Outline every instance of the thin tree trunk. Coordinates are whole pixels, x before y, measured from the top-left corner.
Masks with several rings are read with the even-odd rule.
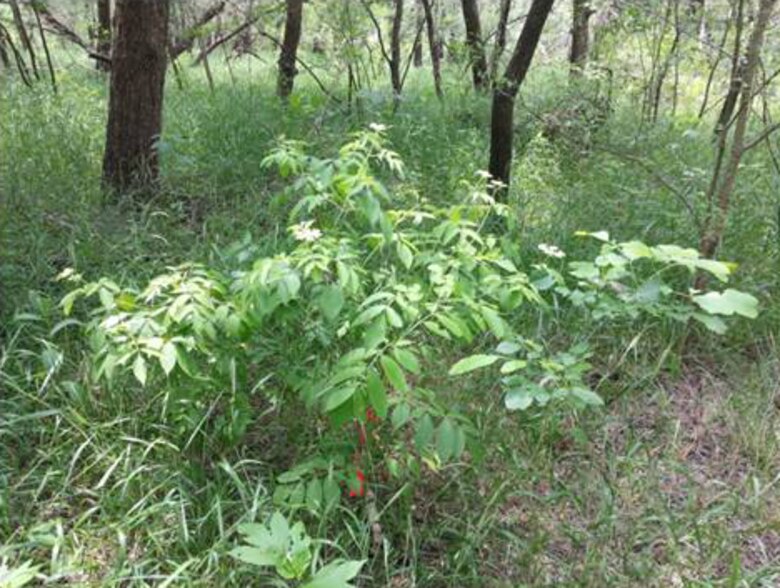
[[[589,19],[592,13],[590,4],[590,0],[573,0],[571,42],[569,59],[570,63],[570,74],[576,78],[581,75],[587,63],[589,47]]]
[[[50,51],[49,50],[41,20],[36,4],[34,2],[31,6],[35,16],[36,22],[45,56],[52,86],[54,94],[57,94],[57,85],[55,73]]]
[[[19,6],[17,0],[9,0],[14,22],[21,45],[27,52],[29,56],[31,68],[36,79],[40,79],[40,77],[37,66],[37,62],[30,38],[26,30]]]
[[[463,14],[466,30],[466,43],[469,50],[473,79],[474,88],[478,91],[483,91],[487,89],[489,76],[482,35],[479,8],[476,0],[461,0]]]
[[[728,125],[732,118],[743,83],[743,73],[742,75],[743,63],[741,62],[742,52],[741,47],[742,37],[745,21],[744,6],[745,0],[738,0],[735,29],[734,50],[733,48],[729,89],[721,109],[715,129],[716,136],[726,130]]]
[[[293,89],[294,79],[297,73],[296,58],[301,35],[303,4],[303,0],[286,0],[287,11],[284,34],[278,65],[277,95],[286,102]]]
[[[136,188],[150,188],[156,183],[159,168],[156,144],[162,128],[162,111],[167,60],[169,0],[117,0],[115,4],[116,33],[113,45],[106,146],[103,163],[103,177],[106,185],[120,191]]]
[[[4,68],[8,69],[11,65],[10,60],[6,46],[6,40],[4,31],[0,30],[0,61]]]
[[[391,83],[395,100],[397,101],[400,97],[402,88],[401,69],[402,62],[401,47],[401,30],[403,19],[404,0],[394,0],[395,8],[392,23],[390,45],[390,63]]]
[[[503,77],[493,90],[493,98],[491,118],[491,137],[489,171],[493,179],[502,183],[504,187],[496,191],[497,199],[503,199],[510,181],[513,144],[513,118],[515,99],[529,69],[544,26],[548,16],[552,9],[554,0],[533,0],[520,36]]]
[[[420,68],[423,64],[423,46],[422,41],[418,35],[415,40],[414,49],[413,65]],[[417,30],[422,30],[425,25],[424,18],[424,14],[422,8],[422,0],[417,0],[416,8],[417,26]]]
[[[741,68],[742,80],[740,87],[739,105],[728,159],[721,173],[717,165],[713,175],[713,179],[708,197],[710,204],[710,209],[704,224],[699,250],[702,257],[713,258],[725,232],[729,212],[731,195],[733,191],[741,159],[745,149],[745,137],[750,116],[754,83],[759,66],[766,29],[771,19],[777,0],[761,0],[758,13],[755,18],[751,34]],[[723,140],[718,143],[724,151],[726,144],[725,136],[728,132],[729,126],[724,126],[720,131]],[[696,287],[701,288],[706,285],[706,277],[702,274],[697,278]]]
[[[441,81],[441,71],[440,67],[441,53],[432,6],[433,0],[421,0],[424,11],[431,62],[432,72],[436,95],[440,100],[443,96]]]
[[[101,55],[110,56],[112,36],[110,0],[97,0],[97,12],[98,20],[97,35],[96,52]],[[110,63],[102,60],[96,60],[95,66],[98,70],[105,71],[110,71]]]
[[[14,57],[15,62],[21,78],[24,84],[29,87],[32,87],[32,83],[29,76],[30,75],[23,57],[20,51],[14,44],[9,32],[3,25],[0,20],[0,39],[2,39],[6,42]]]
[[[496,30],[495,36],[495,40],[490,62],[490,78],[495,86],[498,75],[498,67],[506,45],[506,32],[511,6],[511,0],[501,0],[499,12],[499,19]]]

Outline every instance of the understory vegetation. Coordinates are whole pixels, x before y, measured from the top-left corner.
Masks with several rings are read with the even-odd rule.
[[[469,88],[463,63],[442,63],[444,101],[436,97],[427,71],[411,67],[401,99],[382,89],[364,90],[353,103],[329,100],[328,55],[305,55],[324,77],[316,82],[301,72],[287,104],[274,96],[276,68],[248,55],[212,65],[209,75],[185,65],[166,81],[158,191],[117,197],[100,186],[108,91],[103,73],[87,68],[71,48],[60,47],[57,95],[41,82],[30,88],[8,76],[0,84],[0,585],[185,586],[777,586],[780,582],[780,355],[777,347],[780,238],[779,178],[771,149],[752,148],[743,159],[717,261],[699,253],[713,153],[713,117],[698,115],[701,80],[684,69],[675,107],[648,124],[637,115],[639,83],[620,86],[597,70],[572,82],[567,69],[547,59],[537,62],[522,87],[515,110],[512,181],[502,202],[486,169],[491,100]]]

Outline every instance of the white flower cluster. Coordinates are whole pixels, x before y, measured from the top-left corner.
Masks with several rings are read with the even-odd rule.
[[[548,256],[560,259],[565,257],[567,255],[561,249],[554,245],[551,245],[542,243],[538,245],[538,249],[544,254]]]
[[[318,240],[322,235],[322,231],[312,226],[314,221],[310,220],[292,226],[290,229],[294,238],[299,241],[312,242]]]

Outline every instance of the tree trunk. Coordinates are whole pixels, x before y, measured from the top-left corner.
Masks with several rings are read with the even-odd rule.
[[[98,54],[108,57],[111,51],[112,34],[111,19],[110,0],[97,0],[97,12],[98,20],[96,50]],[[110,71],[110,62],[102,60],[96,60],[95,66],[98,70],[105,71]]]
[[[0,30],[0,62],[2,63],[3,67],[7,69],[10,68],[10,61],[6,47],[6,42],[4,32]]]
[[[49,50],[48,45],[39,12],[36,4],[34,2],[31,6],[36,20],[41,42],[50,76],[53,92],[57,95],[57,85],[55,73],[50,51]]]
[[[116,31],[113,47],[106,145],[103,163],[103,177],[106,185],[120,191],[136,188],[149,188],[155,184],[158,176],[158,159],[156,143],[161,131],[164,85],[167,61],[169,0],[117,0],[115,4]]]
[[[441,99],[443,95],[441,84],[441,72],[440,67],[441,53],[441,49],[437,34],[432,6],[431,5],[433,0],[421,0],[424,11],[431,62],[432,72],[435,90],[437,97]]]
[[[490,78],[494,85],[497,80],[499,63],[505,49],[506,43],[506,32],[511,6],[511,0],[501,0],[499,12],[499,19],[496,30],[495,39],[490,65]]]
[[[392,23],[390,46],[390,65],[391,81],[394,97],[397,101],[400,97],[402,88],[401,69],[402,62],[401,47],[401,30],[403,18],[404,0],[394,0],[395,8]]]
[[[730,206],[730,200],[742,156],[745,150],[745,138],[753,99],[754,83],[761,59],[761,53],[764,42],[764,36],[777,0],[761,0],[745,54],[742,60],[741,73],[742,81],[740,89],[739,103],[729,156],[724,169],[719,173],[720,163],[726,144],[726,136],[730,127],[724,127],[720,130],[718,162],[713,173],[711,187],[708,194],[709,206],[708,214],[703,227],[699,250],[702,257],[713,258],[724,235]],[[706,285],[706,277],[702,274],[697,278],[696,285],[700,289]]]
[[[413,65],[420,68],[423,64],[423,47],[422,40],[418,34],[415,39],[413,59]],[[423,0],[418,0],[416,6],[417,26],[417,30],[421,31],[425,24],[423,11],[421,5]]]
[[[589,41],[589,19],[592,13],[590,5],[590,0],[573,0],[573,5],[571,37],[571,45],[569,59],[571,68],[570,71],[571,75],[575,77],[581,75],[588,59]]]
[[[466,30],[466,43],[469,50],[473,79],[474,88],[478,91],[483,91],[487,88],[488,80],[488,69],[482,36],[479,9],[477,0],[461,0],[463,14]]]
[[[287,0],[286,5],[287,9],[284,35],[278,65],[277,95],[283,100],[287,100],[293,89],[294,79],[297,73],[296,62],[301,33],[303,5],[303,0]]]
[[[26,30],[19,6],[17,0],[8,0],[11,8],[13,19],[21,45],[27,52],[29,56],[31,68],[36,79],[40,78],[37,66],[37,62],[30,38]]]
[[[496,85],[493,91],[493,100],[491,118],[491,137],[489,171],[493,179],[498,181],[505,186],[496,192],[497,198],[503,198],[510,181],[510,173],[512,158],[513,118],[515,97],[529,69],[544,26],[548,16],[552,9],[554,0],[533,0],[520,36],[503,77]]]

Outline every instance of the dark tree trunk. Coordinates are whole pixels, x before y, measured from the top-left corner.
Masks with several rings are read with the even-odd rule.
[[[571,67],[570,71],[573,76],[580,76],[588,60],[589,42],[589,19],[592,13],[590,5],[590,0],[573,0],[572,26],[571,33],[571,45],[569,59]]]
[[[437,97],[442,98],[443,94],[441,84],[441,72],[440,68],[441,54],[441,47],[438,39],[433,12],[431,4],[433,0],[421,0],[424,11],[431,63],[434,85]]]
[[[303,0],[287,0],[286,5],[287,9],[284,35],[278,65],[279,69],[278,73],[277,94],[282,100],[287,100],[293,89],[294,79],[297,73],[296,61],[298,48],[301,36]]]
[[[30,59],[30,64],[34,75],[36,79],[40,78],[38,70],[36,57],[32,46],[31,41],[26,29],[17,0],[10,0],[10,5],[14,22],[21,45],[27,52]]]
[[[401,67],[402,63],[401,46],[401,30],[403,19],[404,0],[394,0],[395,8],[392,23],[390,46],[390,64],[391,82],[394,96],[396,100],[401,97],[402,85]]]
[[[97,33],[96,52],[101,55],[108,57],[111,51],[112,34],[111,19],[110,0],[97,0],[97,14],[98,20]],[[95,67],[99,70],[106,71],[110,71],[110,62],[102,60],[96,60]]]
[[[4,31],[0,31],[0,61],[5,69],[10,68],[10,61],[6,47],[6,43]]]
[[[423,44],[419,34],[415,39],[413,59],[413,65],[420,68],[423,64]],[[425,25],[422,4],[422,0],[417,0],[416,8],[417,24],[417,30],[421,31]]]
[[[742,50],[741,46],[745,19],[744,8],[745,0],[738,0],[735,21],[735,35],[730,77],[729,89],[723,102],[715,129],[716,136],[728,127],[733,115],[741,89],[743,81],[743,73],[742,75],[743,64],[741,60],[742,54]]]
[[[161,132],[164,85],[167,61],[169,0],[117,0],[115,4],[115,36],[113,45],[106,146],[103,164],[103,177],[106,185],[120,191],[136,188],[148,188],[154,185],[158,176],[158,156],[155,144]]]
[[[50,51],[49,50],[44,30],[38,9],[36,3],[31,4],[31,5],[36,21],[42,46],[46,60],[52,86],[54,93],[57,94],[57,85],[55,73]]]
[[[505,187],[509,185],[512,157],[513,117],[515,98],[529,69],[544,26],[548,16],[552,9],[554,0],[533,0],[520,36],[503,77],[497,84],[493,91],[493,100],[491,118],[491,137],[489,171],[493,179],[502,183]],[[496,192],[498,198],[503,198],[506,191],[504,187]]]
[[[506,32],[511,6],[511,0],[501,0],[499,15],[499,19],[496,30],[495,39],[490,65],[490,78],[495,85],[497,78],[499,63],[505,49],[506,43]]]
[[[474,86],[477,91],[482,91],[487,88],[488,80],[488,69],[482,37],[479,8],[476,0],[461,0],[463,14],[466,30],[466,43],[469,50]]]

